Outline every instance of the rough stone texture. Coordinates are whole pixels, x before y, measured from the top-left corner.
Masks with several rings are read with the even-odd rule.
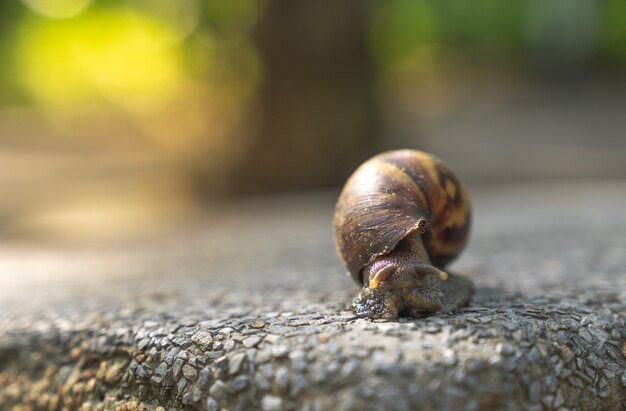
[[[589,184],[512,185],[469,189],[475,200],[476,219],[470,247],[453,269],[474,278],[478,291],[471,305],[454,314],[387,322],[373,322],[356,318],[347,308],[355,290],[336,260],[330,236],[333,196],[326,194],[260,200],[213,210],[205,220],[162,239],[97,248],[39,247],[8,243],[0,250],[0,408],[114,410],[189,408],[197,409],[332,410],[451,410],[623,410],[626,403],[626,183]]]

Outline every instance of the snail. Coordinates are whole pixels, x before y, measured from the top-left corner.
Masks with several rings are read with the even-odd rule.
[[[362,288],[353,301],[352,307],[357,316],[375,319],[397,319],[400,314],[413,316],[442,311],[451,311],[468,303],[474,290],[471,281],[464,277],[444,271],[444,267],[459,255],[467,242],[471,216],[471,206],[465,187],[446,165],[435,156],[421,151],[404,149],[380,153],[361,165],[348,179],[337,201],[333,221],[336,251],[349,275]]]

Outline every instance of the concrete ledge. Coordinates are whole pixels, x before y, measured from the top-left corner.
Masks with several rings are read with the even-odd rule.
[[[466,256],[454,268],[473,277],[479,290],[471,305],[457,313],[395,322],[372,322],[355,318],[346,308],[355,288],[341,273],[332,251],[329,220],[333,196],[295,197],[256,202],[226,211],[219,223],[206,222],[177,236],[146,245],[90,251],[7,248],[0,257],[4,279],[20,277],[2,292],[0,326],[0,403],[3,409],[167,409],[284,410],[299,409],[472,410],[493,409],[522,410],[623,410],[626,404],[626,214],[611,199],[620,195],[626,204],[626,184],[609,185],[492,187],[476,190],[476,234]],[[600,204],[591,215],[579,200],[590,197]]]

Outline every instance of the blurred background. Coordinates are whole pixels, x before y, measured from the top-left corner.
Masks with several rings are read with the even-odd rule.
[[[469,184],[556,179],[613,179],[626,178],[626,2],[618,0],[502,1],[419,0],[357,1],[315,0],[18,0],[0,2],[0,241],[109,241],[150,235],[194,219],[225,199],[333,188],[337,189],[358,164],[380,150],[409,147],[430,151],[449,162]]]

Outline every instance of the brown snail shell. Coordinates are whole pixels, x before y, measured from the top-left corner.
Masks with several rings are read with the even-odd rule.
[[[379,154],[362,164],[347,181],[337,202],[333,222],[337,253],[349,274],[358,285],[367,286],[364,268],[393,251],[403,242],[409,241],[418,243],[417,250],[411,245],[403,247],[423,255],[422,261],[441,270],[460,253],[467,243],[470,224],[470,202],[465,188],[449,167],[433,155],[418,150],[396,150]]]

